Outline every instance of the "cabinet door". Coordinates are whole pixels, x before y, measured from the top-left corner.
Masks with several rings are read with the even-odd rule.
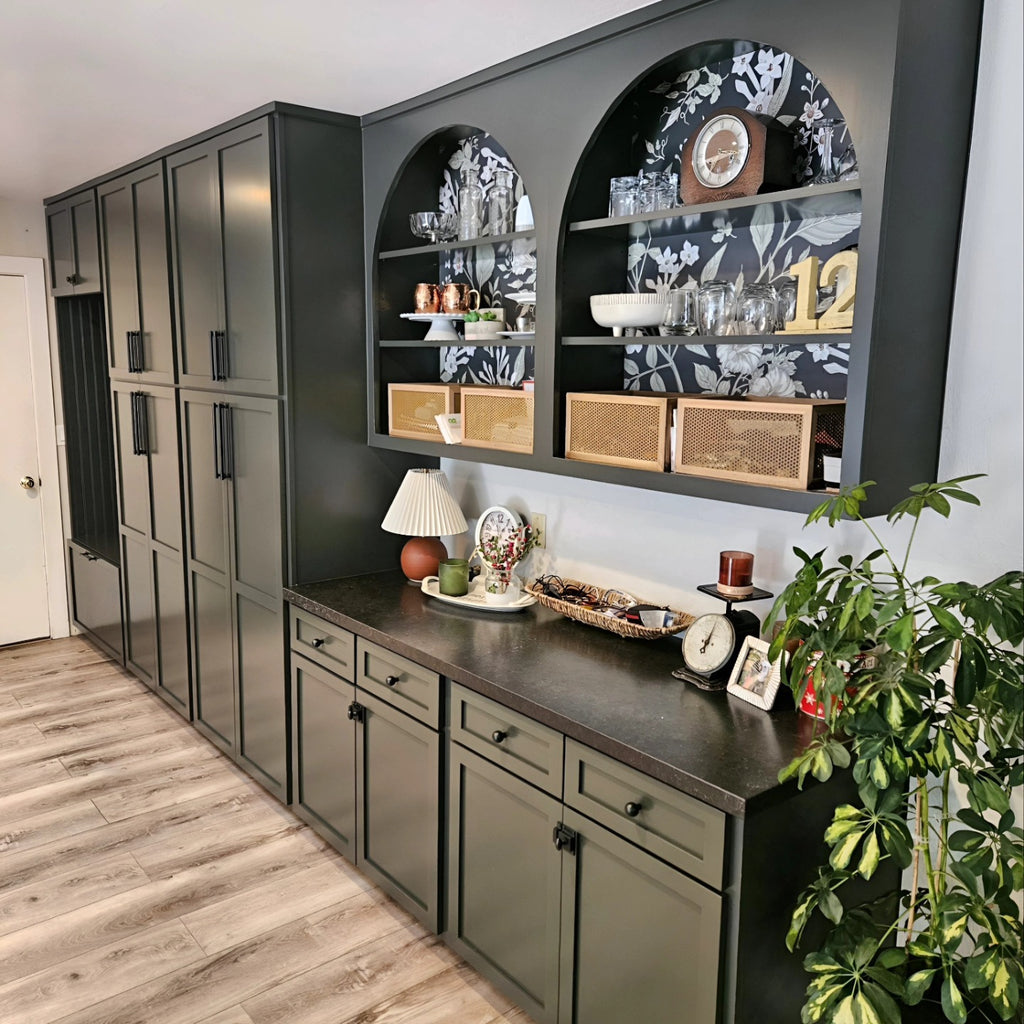
[[[448,868],[448,921],[446,939],[465,959],[540,1022],[554,1022],[557,1018],[559,915],[561,857],[553,843],[553,831],[559,820],[559,802],[513,775],[455,744],[449,744]]]
[[[101,291],[95,194],[91,190],[46,207],[48,248],[50,255],[50,289],[53,296],[93,293]]]
[[[200,387],[214,387],[213,332],[224,330],[223,269],[215,166],[217,162],[216,149],[208,142],[168,158],[167,163],[174,305],[180,383]]]
[[[357,690],[357,702],[364,708],[362,725],[357,734],[357,865],[402,905],[434,931],[438,930],[440,824],[439,819],[439,734],[363,690]]]
[[[98,211],[102,244],[102,262],[107,315],[109,362],[111,376],[124,378],[131,372],[132,362],[130,350],[133,343],[131,337],[139,327],[136,251],[133,224],[132,194],[129,180],[123,178],[98,188],[97,193]]]
[[[155,687],[157,678],[157,639],[153,595],[153,585],[149,544],[146,538],[122,529],[121,538],[121,564],[124,610],[125,642],[125,659],[127,667],[150,687]]]
[[[188,556],[189,563],[220,579],[225,588],[230,572],[227,491],[224,481],[220,476],[221,440],[216,396],[183,390],[179,393],[182,439],[182,466],[184,478]]]
[[[229,754],[234,755],[236,748],[236,723],[233,638],[230,591],[225,580],[205,573],[201,568],[190,567],[189,576],[192,636],[193,717],[198,728]]]
[[[716,1024],[722,898],[696,881],[567,808],[562,821],[576,832],[576,855],[563,855],[562,907],[559,1024],[620,1024],[624,1021],[642,1021],[646,1024]]]
[[[149,527],[152,540],[168,551],[181,556],[183,549],[181,467],[177,404],[175,392],[172,388],[151,387],[142,392],[140,400],[149,472],[149,486],[151,501]]]
[[[348,716],[348,709],[355,699],[355,686],[293,652],[291,669],[292,689],[291,697],[293,740],[293,798],[296,811],[347,858],[355,860],[356,807],[355,802],[356,728]]]
[[[49,284],[51,293],[55,296],[70,295],[74,292],[75,261],[70,207],[66,201],[46,207],[47,234],[49,254]]]
[[[131,383],[111,382],[111,393],[118,489],[118,510],[121,526],[143,537],[148,537],[150,518],[149,466],[147,457],[139,442],[139,401]]]
[[[170,556],[155,544],[151,549],[158,648],[158,689],[162,696],[186,718],[190,717],[189,702],[189,640],[184,571],[180,555]]]
[[[130,183],[134,218],[133,222],[138,286],[138,329],[141,333],[142,379],[152,383],[174,384],[175,378],[174,336],[172,327],[167,221],[163,166],[155,164],[134,173]]]
[[[216,168],[221,209],[224,280],[226,390],[257,394],[279,394],[277,309],[273,219],[273,191],[270,163],[270,124],[265,118],[216,139],[218,161]]]

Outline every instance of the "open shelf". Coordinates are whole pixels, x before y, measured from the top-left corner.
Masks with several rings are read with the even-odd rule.
[[[560,339],[563,347],[607,347],[634,345],[651,346],[689,345],[716,346],[750,344],[773,345],[789,344],[802,345],[828,343],[849,344],[852,331],[835,332],[781,333],[765,335],[713,336],[648,336],[616,337],[607,335],[589,336],[567,336]]]
[[[448,241],[424,246],[422,245],[380,252],[378,258],[382,260],[394,259],[427,254],[437,254],[457,250],[475,248],[486,245],[496,245],[521,239],[536,238],[536,229],[531,229],[496,235],[487,235],[469,239]]]
[[[411,340],[380,340],[378,344],[380,348],[447,348],[454,347],[477,348],[533,348],[535,344],[522,341],[510,340],[482,341],[461,339],[457,341]]]

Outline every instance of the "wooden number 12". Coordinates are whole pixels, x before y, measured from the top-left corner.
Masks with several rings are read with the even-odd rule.
[[[857,253],[852,251],[842,251],[830,258],[821,269],[821,280],[825,288],[837,283],[840,272],[845,268],[849,271],[845,286],[819,320],[816,315],[817,295],[819,276],[819,261],[817,257],[811,256],[789,268],[789,273],[797,279],[796,311],[794,319],[786,324],[785,330],[795,333],[802,333],[819,330],[828,331],[849,330],[852,326],[856,289]]]

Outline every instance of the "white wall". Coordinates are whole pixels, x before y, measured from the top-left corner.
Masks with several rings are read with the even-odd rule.
[[[1022,34],[1021,0],[990,0],[986,4],[974,131],[954,310],[939,472],[940,480],[975,472],[989,475],[974,485],[983,507],[956,505],[951,526],[932,515],[919,532],[912,569],[946,578],[985,581],[1024,562],[1022,470],[1024,463],[1022,304],[1022,142],[1018,126],[1022,79],[1019,44]],[[866,554],[869,549],[857,524],[802,529],[802,515],[443,459],[442,463],[469,518],[495,502],[547,517],[547,548],[523,567],[528,574],[549,569],[598,584],[627,588],[646,598],[688,610],[708,610],[721,604],[695,592],[696,585],[717,579],[717,556],[720,549],[735,548],[754,551],[756,584],[777,592],[800,564],[790,550],[795,543],[811,552],[826,546]],[[450,539],[448,548],[467,549],[465,537]],[[1000,159],[991,159],[992,140],[999,139]]]

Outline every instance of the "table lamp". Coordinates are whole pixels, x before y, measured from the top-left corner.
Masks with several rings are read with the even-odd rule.
[[[466,533],[468,525],[459,506],[452,495],[444,472],[439,469],[410,469],[406,474],[381,525],[385,531],[409,537],[401,552],[401,568],[411,583],[419,584],[426,576],[437,575],[439,561],[447,557],[447,550],[438,537]]]

